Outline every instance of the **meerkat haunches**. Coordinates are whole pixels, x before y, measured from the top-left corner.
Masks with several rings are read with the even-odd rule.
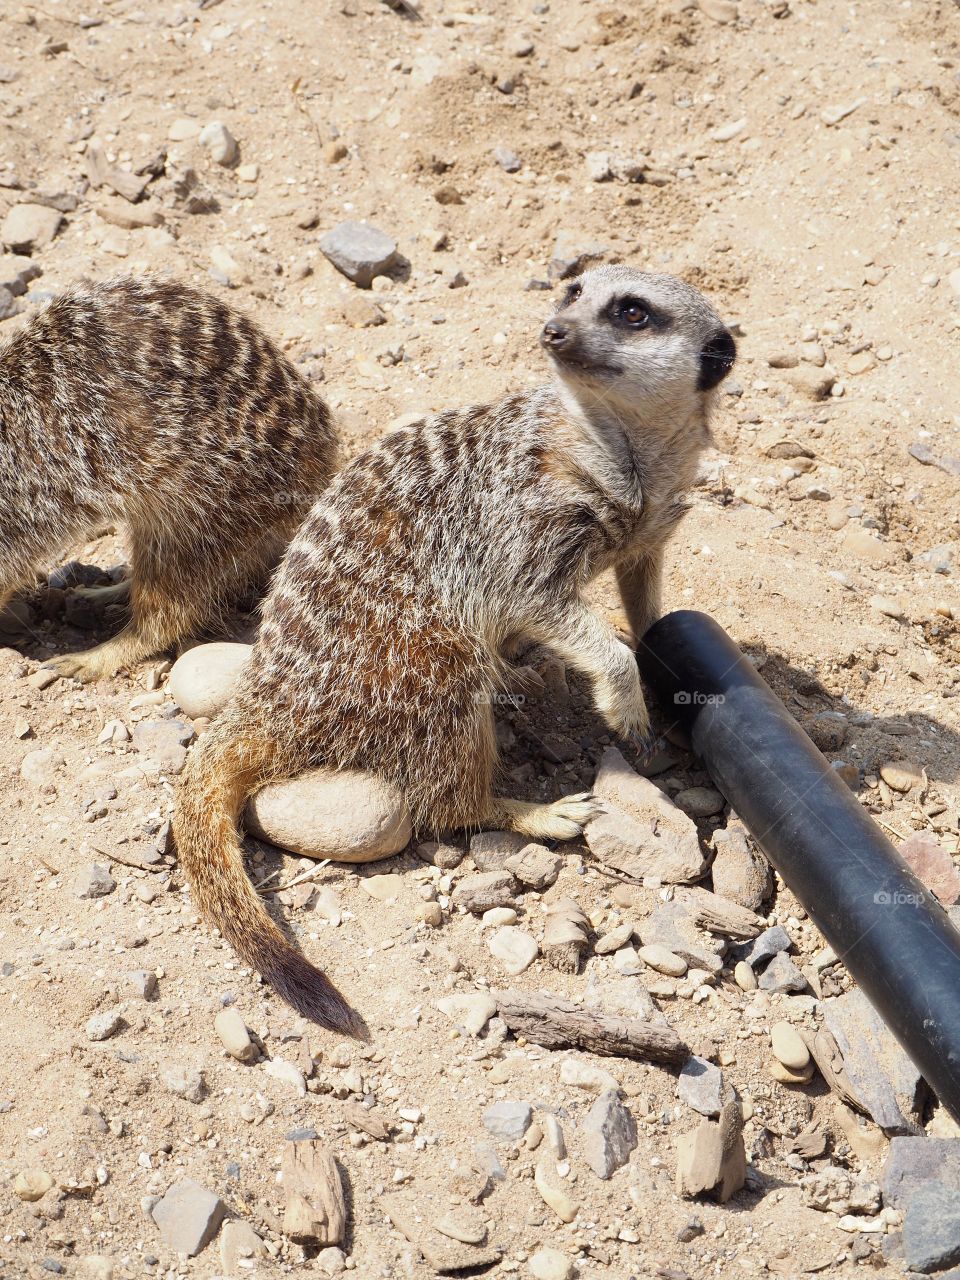
[[[53,659],[50,665],[62,675],[95,680],[159,652],[214,621],[229,600],[264,576],[276,563],[287,540],[329,480],[336,462],[336,438],[326,406],[262,331],[246,317],[213,297],[178,282],[125,277],[65,291],[0,349],[0,605],[67,546],[115,520],[127,521],[131,538],[131,621],[117,636],[94,649]]]
[[[677,279],[610,266],[589,272],[572,285],[540,337],[558,375],[554,384],[394,431],[344,468],[291,543],[266,603],[260,636],[234,699],[191,755],[180,789],[173,832],[196,905],[233,945],[300,1013],[335,1031],[363,1035],[363,1023],[332,984],[284,939],[244,873],[236,825],[248,795],[270,780],[295,774],[310,766],[368,770],[398,785],[419,831],[503,827],[540,839],[574,838],[595,810],[588,795],[537,805],[493,795],[496,754],[491,702],[510,676],[504,655],[519,638],[550,645],[592,681],[596,704],[615,733],[647,733],[648,718],[634,653],[585,603],[582,590],[604,568],[615,567],[632,627],[638,640],[658,611],[662,547],[682,515],[701,451],[709,439],[708,416],[713,390],[734,363],[734,340],[699,292]]]

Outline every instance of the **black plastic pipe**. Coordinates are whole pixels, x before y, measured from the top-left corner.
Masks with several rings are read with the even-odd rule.
[[[641,673],[672,720],[682,726],[719,788],[946,1108],[960,1123],[960,935],[937,900],[921,883],[726,632],[709,615],[680,610],[664,617],[647,632],[637,649]]]

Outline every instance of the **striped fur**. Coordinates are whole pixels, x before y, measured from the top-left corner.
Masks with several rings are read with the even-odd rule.
[[[39,567],[51,564],[66,545],[88,537],[106,522],[125,521],[131,534],[131,623],[120,635],[88,653],[67,655],[51,663],[61,674],[90,679],[115,672],[215,623],[222,609],[244,588],[264,578],[278,560],[284,545],[332,474],[336,458],[336,438],[324,403],[253,321],[209,295],[172,280],[123,277],[92,286],[77,286],[58,297],[0,350],[0,601],[31,581]]]
[[[340,1032],[356,1033],[357,1024],[317,970],[304,995],[304,959],[278,936],[246,882],[234,826],[246,795],[267,781],[315,766],[372,771],[400,787],[420,832],[495,826],[546,839],[575,837],[594,810],[589,796],[568,797],[549,805],[532,805],[492,794],[496,759],[491,702],[510,680],[506,654],[518,638],[547,643],[592,680],[597,705],[618,734],[645,733],[649,724],[633,652],[584,604],[583,589],[602,570],[615,567],[637,637],[657,613],[662,548],[681,515],[707,433],[710,399],[700,354],[713,338],[729,353],[733,343],[698,291],[671,278],[609,268],[586,274],[559,311],[569,338],[553,384],[394,431],[344,469],[320,499],[288,548],[268,600],[250,664],[224,717],[192,754],[182,781],[174,831],[181,861],[199,906],[250,963],[305,1015]],[[633,332],[607,319],[624,294],[640,293],[656,307],[660,328]],[[256,768],[237,762],[238,743],[255,744]]]

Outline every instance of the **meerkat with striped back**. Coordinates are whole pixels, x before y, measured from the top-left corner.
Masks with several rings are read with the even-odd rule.
[[[284,938],[244,873],[237,824],[248,796],[267,782],[313,767],[368,770],[399,787],[420,833],[498,827],[542,839],[574,838],[596,810],[589,794],[537,805],[493,794],[497,756],[491,702],[510,680],[506,654],[522,639],[548,645],[591,681],[596,705],[617,735],[646,735],[650,725],[633,650],[584,603],[584,588],[602,570],[614,568],[635,638],[658,616],[663,547],[683,514],[708,432],[712,392],[734,363],[735,347],[729,332],[699,292],[678,279],[617,267],[597,268],[573,283],[540,337],[557,376],[548,386],[395,430],[343,469],[290,544],[266,604],[260,635],[234,698],[191,755],[180,789],[173,829],[180,859],[198,907],[236,949],[298,1012],[335,1031],[364,1035],[364,1023],[331,982]]]
[[[75,286],[54,299],[0,350],[0,606],[65,549],[115,521],[126,521],[131,538],[131,567],[128,581],[87,591],[103,604],[130,595],[131,621],[118,635],[92,650],[55,657],[48,665],[61,675],[89,680],[113,674],[217,623],[221,612],[247,588],[265,580],[293,532],[334,473],[337,440],[326,405],[254,322],[210,295],[170,279],[120,277],[99,284]]]

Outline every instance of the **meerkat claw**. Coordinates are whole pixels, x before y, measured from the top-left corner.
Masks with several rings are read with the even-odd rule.
[[[59,678],[74,678],[86,683],[100,678],[103,673],[98,666],[89,662],[85,653],[81,652],[76,654],[67,654],[52,658],[42,664],[43,668],[55,672]]]
[[[548,805],[547,824],[549,831],[549,838],[560,840],[574,839],[580,836],[585,825],[603,812],[603,806],[593,797],[592,793],[580,793],[565,797]]]

